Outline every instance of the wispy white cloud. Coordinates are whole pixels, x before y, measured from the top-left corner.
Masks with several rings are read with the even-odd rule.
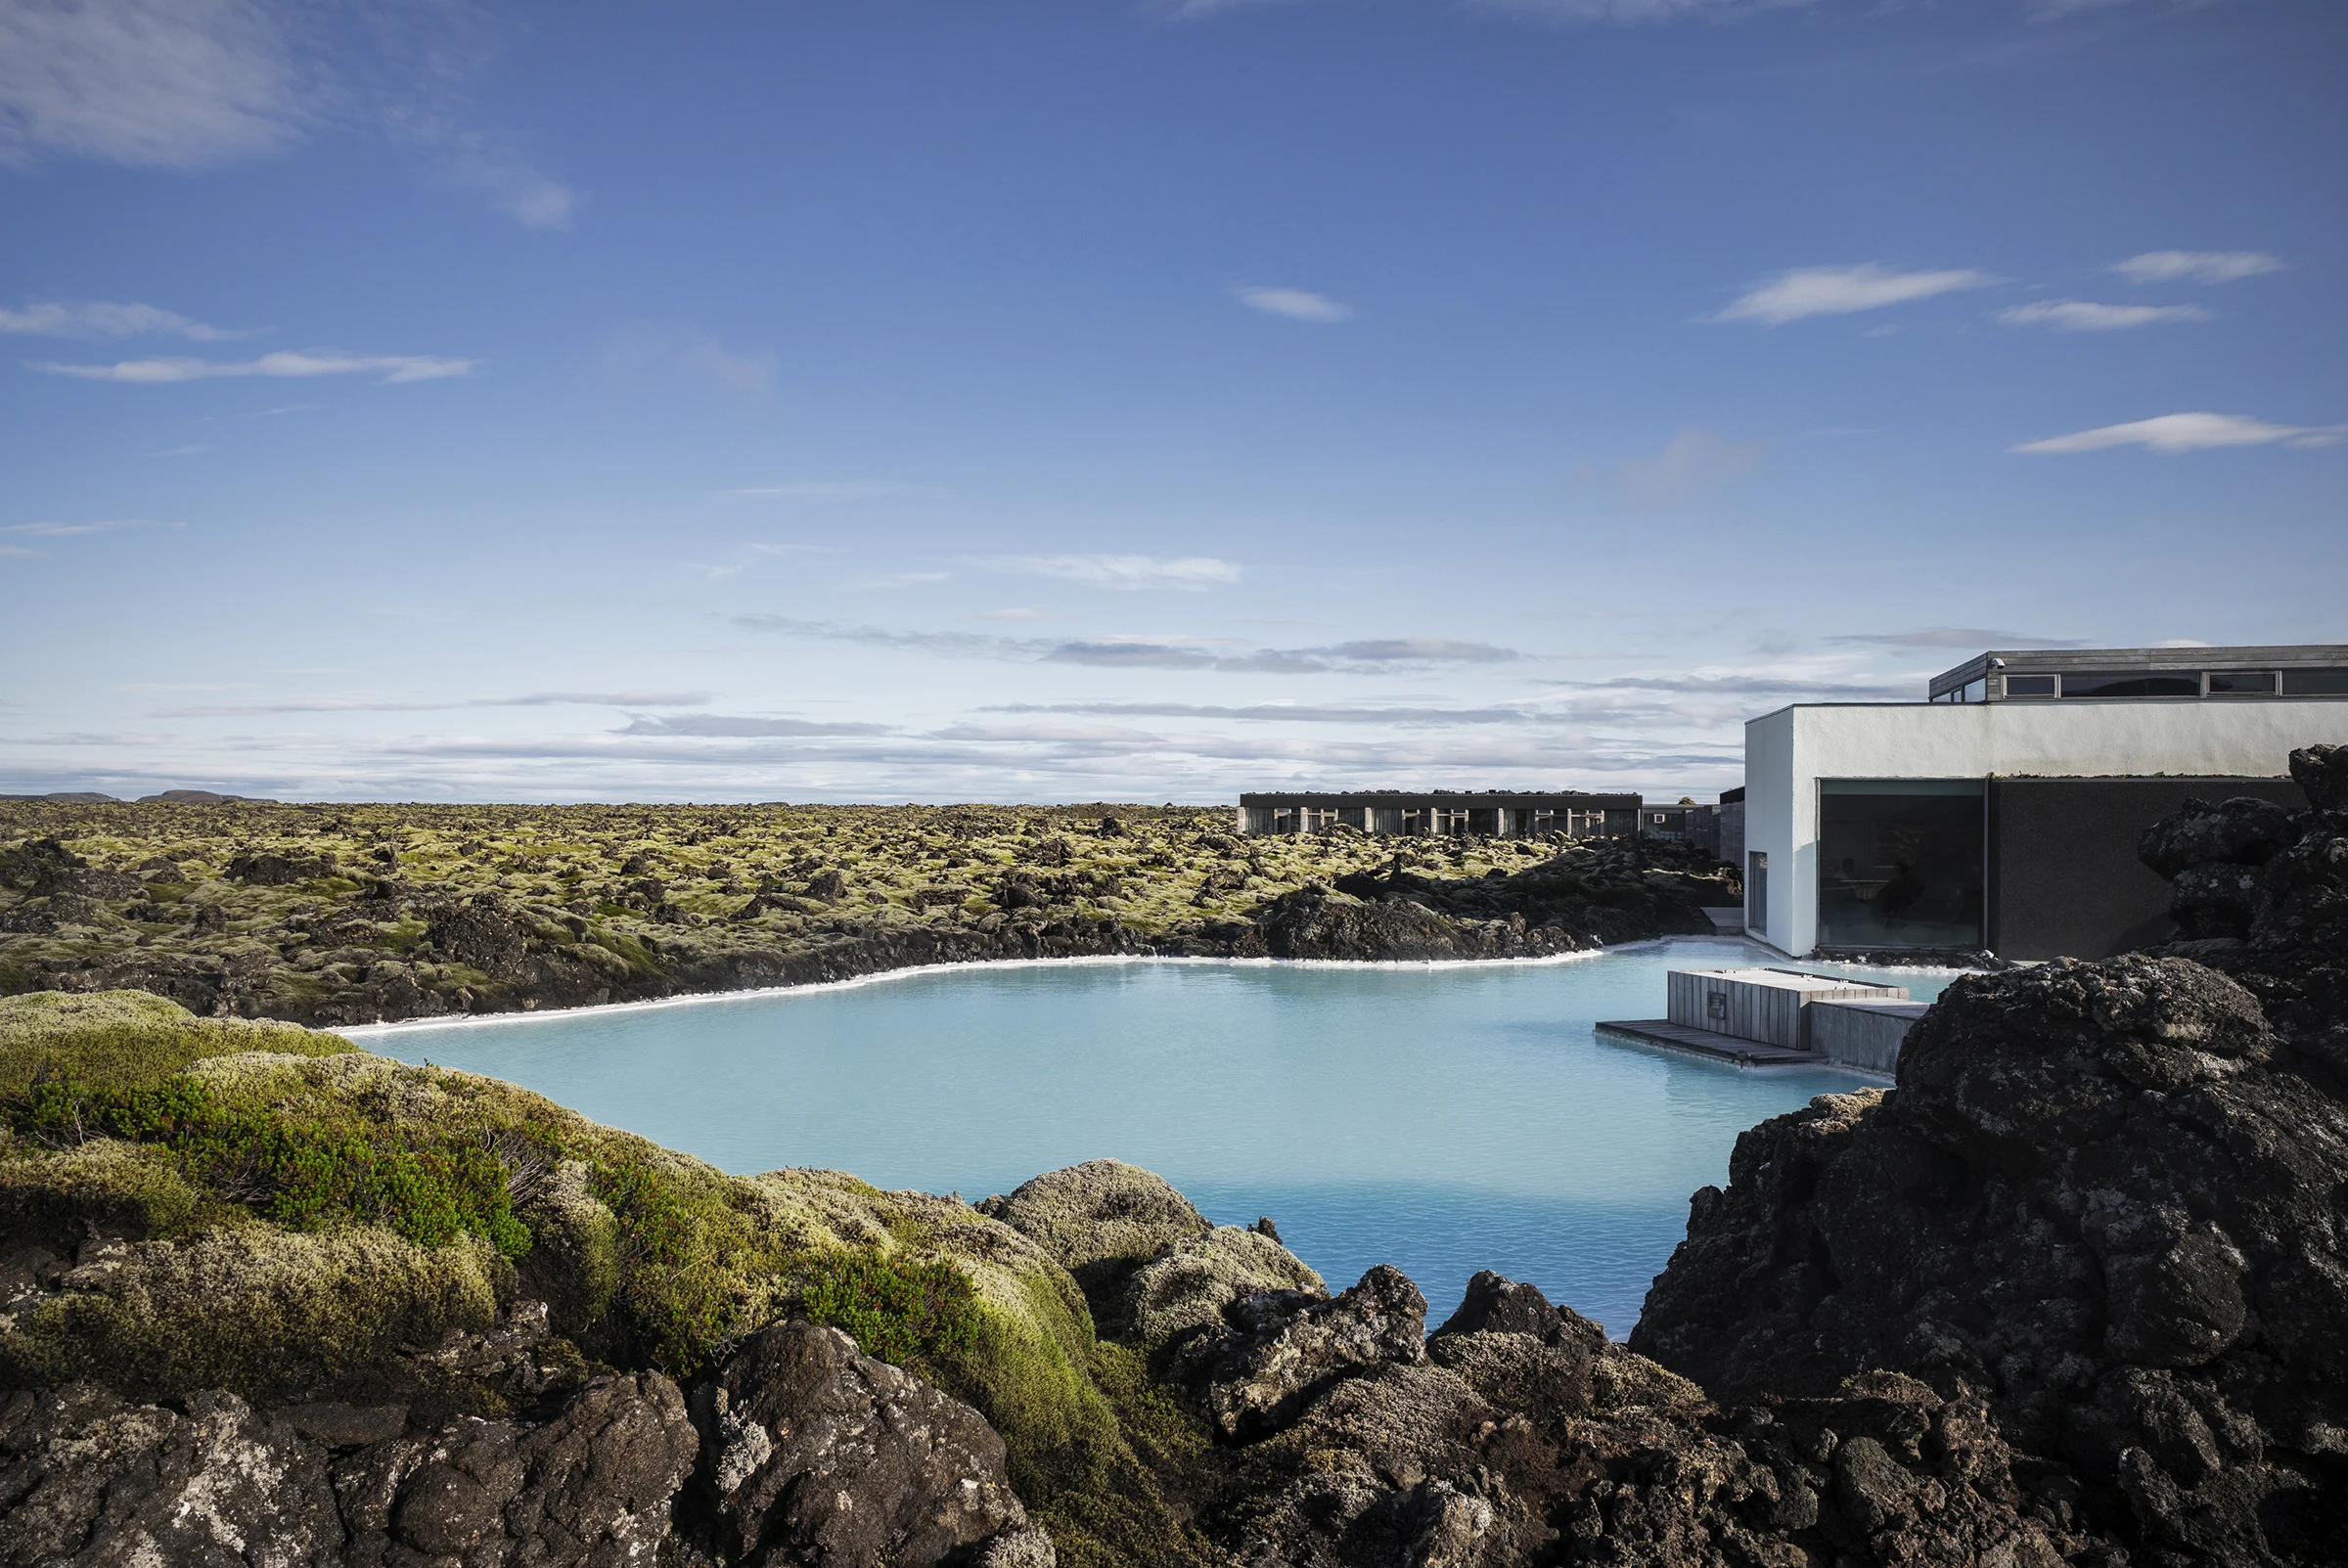
[[[1823,640],[1830,644],[1848,644],[1909,649],[1985,649],[1998,648],[2047,650],[2087,647],[2082,640],[2038,637],[1992,629],[1965,627],[1938,627],[1891,633],[1829,635]]]
[[[1242,568],[1233,562],[1205,557],[1162,558],[1143,555],[1096,554],[1088,555],[1045,555],[991,559],[982,563],[998,570],[1050,577],[1099,587],[1122,590],[1166,589],[1200,591],[1241,580]]]
[[[857,722],[825,722],[787,718],[709,714],[667,717],[637,717],[615,733],[630,736],[715,738],[760,738],[836,736],[878,736],[895,733],[891,726]]]
[[[161,450],[147,455],[153,458],[170,459],[195,455],[213,450],[210,444],[189,444]]]
[[[2030,0],[2031,22],[2048,22],[2074,15],[2110,9],[2133,2],[2133,0]]]
[[[1159,717],[1249,722],[1399,726],[1459,726],[1555,722],[1555,715],[1537,708],[1506,706],[1475,708],[1418,706],[1286,703],[1224,705],[1161,702],[1070,702],[1044,704],[1015,703],[992,706],[979,711],[1021,714],[1054,713],[1110,717]]]
[[[2204,251],[2165,250],[2142,253],[2117,263],[2109,270],[2138,284],[2183,282],[2215,285],[2280,270],[2286,264],[2274,255],[2255,251]]]
[[[267,703],[205,705],[160,710],[150,716],[167,718],[224,717],[307,713],[403,713],[493,708],[523,708],[572,705],[640,708],[702,706],[712,699],[707,692],[659,693],[655,692],[586,693],[572,692],[545,692],[517,696],[410,701],[386,700],[362,696],[321,695]]]
[[[267,10],[247,0],[11,0],[0,8],[0,161],[23,165],[46,152],[139,166],[189,169],[213,165],[283,145],[310,120],[304,73],[280,26]]]
[[[890,590],[935,583],[950,580],[951,573],[943,571],[916,571],[884,575],[861,580],[855,585],[862,589]]]
[[[1702,427],[1681,429],[1659,454],[1626,459],[1617,466],[1616,478],[1635,505],[1649,510],[1668,510],[1693,503],[1754,470],[1764,451],[1763,441],[1733,441]]]
[[[1172,22],[1197,22],[1234,10],[1249,9],[1265,4],[1282,3],[1282,0],[1142,0],[1139,10],[1146,16]]]
[[[143,519],[109,519],[79,522],[39,521],[0,526],[0,533],[48,538],[73,537],[156,526],[153,522]]]
[[[1008,607],[979,612],[970,618],[988,621],[1009,622],[1035,621],[1047,618],[1044,611],[1030,607]]]
[[[789,558],[806,555],[841,555],[850,553],[847,547],[795,543],[751,542],[744,545],[742,556],[730,562],[712,562],[690,561],[682,563],[689,569],[700,572],[714,582],[740,574],[757,562],[758,558]]]
[[[1524,660],[1528,655],[1512,649],[1471,641],[1406,637],[1359,640],[1299,650],[1307,654],[1359,663],[1422,664],[1490,664]]]
[[[250,334],[215,327],[145,303],[95,301],[73,304],[45,301],[28,303],[22,311],[0,307],[0,334],[81,338],[120,338],[142,336],[175,336],[198,341],[227,340]]]
[[[1813,0],[1470,0],[1471,9],[1519,16],[1561,23],[1605,23],[1628,24],[1654,23],[1690,19],[1729,20],[1761,12],[1803,7]]]
[[[1856,679],[1836,680],[1763,671],[1697,669],[1689,673],[1618,677],[1601,681],[1548,683],[1558,691],[1583,694],[1647,693],[1676,695],[1753,697],[1793,695],[1827,699],[1872,700],[1907,694],[1911,692],[1909,684]]]
[[[1994,313],[1994,319],[2008,326],[2043,325],[2064,333],[2113,331],[2169,323],[2212,320],[2212,313],[2196,305],[2116,305],[2066,299],[2012,306]]]
[[[1454,666],[1510,663],[1531,657],[1515,650],[1476,642],[1423,638],[1364,639],[1332,645],[1291,649],[1250,648],[1232,640],[1145,634],[1059,640],[958,631],[900,631],[766,614],[735,616],[733,624],[746,630],[941,654],[1105,668],[1181,670],[1285,675],[1327,673],[1378,674]]]
[[[2220,448],[2276,444],[2308,447],[2333,444],[2348,432],[2348,426],[2307,426],[2276,425],[2245,416],[2196,412],[2173,414],[2131,423],[2110,426],[2016,445],[2011,451],[2032,454],[2071,454],[2137,444],[2156,453],[2175,454]]]
[[[566,228],[580,202],[576,192],[534,166],[515,134],[474,123],[468,86],[494,52],[490,37],[500,25],[485,7],[462,4],[306,7],[254,0],[7,0],[0,4],[0,162],[23,166],[44,156],[87,157],[140,167],[195,170],[276,150],[322,130],[380,135],[416,156],[444,183],[480,192],[496,209],[530,227]]]
[[[623,387],[711,385],[740,394],[761,395],[772,391],[779,367],[778,355],[766,350],[740,352],[728,348],[708,333],[698,328],[644,321],[615,330],[606,340],[600,362],[606,381]]]
[[[1289,288],[1243,287],[1232,290],[1233,297],[1252,309],[1296,320],[1332,325],[1349,319],[1354,313],[1351,307],[1315,292]]]
[[[333,350],[278,351],[244,361],[216,361],[183,357],[124,361],[107,365],[26,362],[34,370],[84,380],[144,384],[169,383],[210,379],[252,377],[304,379],[329,376],[381,373],[384,383],[412,382],[470,375],[482,361],[433,356],[362,356]]]
[[[395,139],[415,149],[438,165],[446,183],[482,194],[496,210],[526,227],[568,230],[583,201],[577,190],[546,173],[523,152],[519,139],[510,133],[474,128],[451,117],[446,112],[404,109],[393,112],[389,122]]]
[[[1860,313],[1951,292],[1984,287],[2000,281],[1991,274],[1973,269],[1946,269],[1900,272],[1872,263],[1849,266],[1822,266],[1790,269],[1761,283],[1709,319],[1716,322],[1751,322],[1768,328],[1815,316]]]

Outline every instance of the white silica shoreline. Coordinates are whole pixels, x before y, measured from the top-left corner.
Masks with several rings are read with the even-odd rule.
[[[989,970],[1148,965],[1350,970],[1368,968],[1413,971],[1530,968],[1588,963],[1620,953],[1653,950],[1676,941],[1712,941],[1718,939],[1667,937],[1604,948],[1518,959],[1394,961],[1248,958],[1136,954],[979,960],[907,966],[829,981],[706,992],[590,1006],[425,1017],[334,1027],[332,1032],[353,1039],[415,1031],[577,1018],[584,1015],[636,1012],[701,1005],[827,994],[923,977]]]

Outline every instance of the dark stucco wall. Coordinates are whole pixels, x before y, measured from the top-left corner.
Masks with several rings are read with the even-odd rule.
[[[1989,946],[2005,959],[2102,958],[2172,938],[2177,930],[2168,917],[2169,883],[2139,862],[2134,845],[2143,829],[2178,808],[2189,795],[2215,800],[2247,794],[2303,810],[2306,798],[2289,779],[2162,778],[2154,779],[1995,779],[1988,786],[1990,878]]]

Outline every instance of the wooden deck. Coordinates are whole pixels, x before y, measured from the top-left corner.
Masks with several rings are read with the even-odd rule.
[[[1595,1027],[1600,1035],[1617,1042],[1694,1054],[1738,1065],[1825,1065],[1829,1061],[1825,1055],[1678,1024],[1664,1019],[1598,1022]]]

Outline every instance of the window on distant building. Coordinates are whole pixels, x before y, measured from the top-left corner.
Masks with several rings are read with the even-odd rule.
[[[2008,697],[2052,697],[2055,695],[2055,677],[2052,675],[2009,675],[2005,678],[2005,693]]]
[[[2286,695],[2348,695],[2348,668],[2299,670],[2282,672],[2282,694]]]
[[[2208,692],[2210,695],[2275,695],[2278,690],[2278,674],[2272,671],[2213,671],[2208,674]]]
[[[2064,672],[2061,677],[2060,694],[2066,698],[2087,697],[2109,698],[2173,697],[2197,697],[2202,694],[2200,673],[2108,671],[2104,672]]]

